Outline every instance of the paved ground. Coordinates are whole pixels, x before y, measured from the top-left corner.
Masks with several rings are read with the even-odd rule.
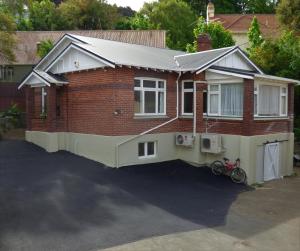
[[[235,246],[239,251],[241,247],[255,246],[251,238],[258,236],[276,247],[276,243],[287,243],[284,250],[298,250],[298,240],[300,236],[300,224],[293,221],[299,219],[300,211],[300,183],[298,177],[276,181],[255,191],[244,186],[233,184],[228,178],[212,176],[209,169],[194,168],[179,161],[135,167],[124,168],[117,170],[105,167],[95,162],[64,152],[49,154],[34,145],[20,141],[7,141],[0,141],[0,250],[27,251],[61,250],[86,251],[108,248],[112,250],[217,250],[216,247]],[[273,235],[262,237],[270,231],[276,231]],[[276,228],[286,224],[286,228],[277,231]]]

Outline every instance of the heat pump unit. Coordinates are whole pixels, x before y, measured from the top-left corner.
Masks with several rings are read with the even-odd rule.
[[[202,134],[201,137],[201,152],[218,154],[222,152],[222,140],[221,135],[217,134]]]
[[[182,146],[186,146],[189,147],[193,146],[194,142],[194,138],[192,134],[190,133],[177,133],[176,136],[176,145]]]

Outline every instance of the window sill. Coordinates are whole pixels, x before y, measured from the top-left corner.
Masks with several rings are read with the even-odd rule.
[[[243,119],[243,117],[234,117],[218,116],[203,116],[203,119],[209,119],[224,120],[233,120],[242,121]]]
[[[258,121],[271,120],[286,120],[290,119],[290,118],[286,116],[281,116],[283,117],[254,117],[254,120]]]
[[[144,160],[153,159],[157,157],[156,155],[152,155],[148,156],[139,156],[138,159],[140,160]]]
[[[181,119],[193,119],[193,115],[182,115],[178,117]]]
[[[137,119],[163,119],[170,118],[166,115],[134,115],[134,117],[132,118]]]

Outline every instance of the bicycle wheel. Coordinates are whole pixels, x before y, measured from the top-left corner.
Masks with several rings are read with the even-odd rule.
[[[233,182],[238,183],[245,183],[246,181],[246,173],[242,168],[238,167],[236,168],[234,168],[231,173],[230,176]]]
[[[210,168],[211,167],[213,174],[218,175],[220,175],[224,173],[224,164],[220,161],[215,161],[211,164]]]

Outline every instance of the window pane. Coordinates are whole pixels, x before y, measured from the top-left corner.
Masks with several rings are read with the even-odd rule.
[[[184,85],[184,89],[193,89],[193,82],[185,82]]]
[[[254,114],[257,115],[257,94],[254,94]]]
[[[145,156],[145,151],[144,147],[145,149],[144,144],[146,143],[139,143],[138,146],[138,156],[141,156],[139,157],[144,156]]]
[[[193,113],[193,92],[186,92],[188,93],[184,93],[184,113]]]
[[[149,91],[145,91],[145,104],[144,109],[145,107],[145,113],[153,113],[157,112],[155,110],[155,102],[156,104],[155,100],[156,98],[155,96],[155,92]]]
[[[207,92],[203,92],[203,113],[205,113],[206,115],[207,111]]]
[[[282,96],[281,99],[281,114],[285,115],[286,113],[287,115],[287,109],[286,100],[286,96]]]
[[[158,95],[159,95],[158,98],[158,113],[162,113],[166,112],[164,110],[164,92],[159,92]]]
[[[135,88],[136,87],[140,87],[140,80],[136,80],[135,78],[134,83]]]
[[[164,81],[159,81],[158,84],[159,89],[160,88],[164,88]]]
[[[266,116],[279,116],[279,112],[280,106],[279,108],[280,101],[279,103],[280,97],[280,87],[276,86],[265,85],[261,85],[259,89],[259,115]]]
[[[154,147],[155,143],[153,142],[148,142],[147,145],[148,143],[147,151],[147,155],[150,156],[155,154],[155,145]]]
[[[217,114],[218,112],[218,96],[220,95],[216,94],[211,94],[210,97],[210,113],[213,114]]]
[[[243,112],[243,85],[241,84],[222,84],[221,87],[221,115],[234,116],[242,116]]]
[[[210,85],[210,91],[218,91],[219,89],[219,85]]]
[[[139,91],[134,91],[134,112],[136,113],[140,113],[142,112],[141,107],[142,104],[141,99],[141,92]]]
[[[156,82],[154,81],[148,80],[144,80],[143,83],[143,87],[152,88],[156,88]]]
[[[286,94],[287,92],[287,90],[284,86],[282,89],[282,94]]]

